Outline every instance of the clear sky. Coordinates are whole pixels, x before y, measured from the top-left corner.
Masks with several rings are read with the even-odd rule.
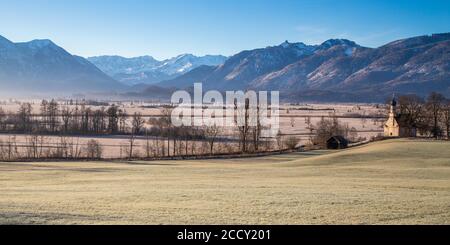
[[[286,40],[293,42],[300,41],[309,44],[316,44],[330,38],[345,38],[353,40],[363,46],[376,47],[399,38],[442,32],[450,32],[450,0],[411,0],[405,1],[397,0],[265,0],[83,0],[0,0],[0,35],[16,42],[37,39],[50,39],[70,52],[82,56],[113,54],[129,57],[144,55],[151,55],[159,59],[171,57],[184,53],[192,53],[197,55],[212,54],[231,55],[243,50],[276,45]]]

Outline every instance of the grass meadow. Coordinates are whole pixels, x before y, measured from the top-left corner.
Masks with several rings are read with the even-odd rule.
[[[253,158],[184,161],[116,162],[33,162],[0,163],[0,224],[450,224],[450,142],[421,140],[398,139],[382,141],[340,151],[313,151]]]

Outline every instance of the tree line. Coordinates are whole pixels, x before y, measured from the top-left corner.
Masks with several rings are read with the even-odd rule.
[[[256,117],[252,113],[247,100],[244,107],[237,108],[234,120],[237,126],[237,120],[241,120],[240,125],[230,129],[229,137],[222,136],[225,129],[214,125],[208,126],[199,126],[187,125],[179,127],[174,126],[171,121],[171,114],[172,108],[168,106],[163,108],[159,116],[146,119],[138,112],[130,114],[116,105],[108,105],[102,104],[94,108],[83,104],[72,106],[58,104],[55,100],[42,100],[39,106],[38,113],[33,113],[32,104],[25,102],[20,104],[16,112],[5,112],[0,106],[0,131],[12,134],[26,134],[26,144],[21,146],[17,144],[14,136],[9,136],[7,140],[0,142],[0,154],[3,159],[13,159],[20,153],[17,149],[21,147],[25,148],[25,152],[22,157],[29,158],[103,158],[103,146],[97,141],[93,139],[81,147],[73,138],[66,136],[89,135],[127,135],[127,144],[120,149],[121,157],[132,159],[139,156],[148,157],[167,157],[184,156],[200,154],[249,153],[279,150],[294,149],[298,147],[299,139],[294,136],[283,137],[280,132],[275,139],[266,139],[261,137],[262,124],[251,120],[259,120],[259,111],[256,107]],[[438,138],[448,138],[450,126],[450,100],[438,93],[432,93],[424,99],[415,95],[403,95],[399,97],[398,113],[401,114],[405,126],[417,129],[420,135]],[[312,125],[310,118],[305,118],[305,122],[311,133],[310,141],[314,145],[323,146],[327,139],[334,135],[343,135],[351,141],[360,141],[356,129],[340,123],[337,116],[331,115]],[[54,135],[60,137],[57,146],[48,145],[48,141],[44,135]],[[138,150],[136,139],[144,139],[143,154]]]
[[[438,139],[450,139],[450,100],[440,93],[432,92],[425,99],[416,95],[402,95],[398,97],[398,104],[396,114],[399,115],[398,120],[401,120],[401,125],[409,130],[416,130],[418,136],[425,137],[432,137]],[[332,115],[330,117],[321,119],[316,125],[312,125],[309,121],[307,124],[311,130],[312,136],[310,140],[312,144],[324,147],[328,139],[333,136],[338,135],[343,136],[351,141],[357,140],[357,131],[353,128],[349,128],[348,125],[341,123],[336,116]],[[389,109],[390,99],[386,101],[385,116]]]
[[[223,137],[224,129],[216,125],[206,126],[199,126],[187,125],[179,127],[174,126],[171,121],[172,108],[168,106],[162,108],[161,115],[145,119],[139,111],[129,115],[117,105],[103,105],[93,108],[83,104],[71,106],[61,105],[55,100],[42,100],[36,114],[31,103],[21,102],[16,112],[5,112],[0,106],[0,131],[5,133],[26,135],[26,145],[18,145],[15,136],[10,136],[7,140],[0,142],[0,153],[3,159],[10,160],[17,158],[101,158],[103,154],[103,147],[98,141],[93,139],[83,146],[79,146],[79,142],[73,142],[78,137],[66,137],[84,135],[127,135],[127,143],[120,150],[121,157],[127,158],[146,157],[169,157],[202,154],[213,155],[217,153],[247,153],[271,150],[270,141],[261,140],[261,127],[259,122],[254,126],[250,126],[252,120],[260,120],[250,117],[248,102],[246,100],[246,106],[238,112],[235,118],[236,123],[239,115],[243,115],[244,124],[233,128],[231,137]],[[46,135],[59,136],[58,146],[49,145],[49,139]],[[136,139],[145,140],[144,155],[139,150],[136,143]],[[289,146],[284,142],[277,148],[282,149]],[[25,153],[17,151],[20,147],[25,148]]]
[[[398,100],[399,104],[398,112],[402,117],[405,126],[411,129],[415,128],[420,135],[429,137],[440,138],[444,138],[448,139],[450,135],[450,100],[439,93],[433,92],[426,98],[422,98],[416,95],[400,95]]]
[[[33,113],[33,109],[31,103],[21,103],[17,112],[5,112],[0,106],[0,131],[14,133],[37,133],[73,135],[94,134],[118,134],[127,132],[126,121],[128,116],[125,111],[120,109],[115,104],[108,107],[103,106],[95,110],[83,104],[75,106],[75,109],[68,106],[61,106],[54,100],[48,101],[43,99],[37,114]],[[142,116],[137,112],[132,119],[137,121],[134,125],[138,127],[135,131],[141,130],[142,124]]]

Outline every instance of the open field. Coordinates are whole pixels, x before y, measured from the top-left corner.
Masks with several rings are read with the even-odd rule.
[[[313,133],[312,128],[320,121],[322,117],[328,117],[333,114],[339,117],[340,123],[354,129],[354,141],[363,141],[382,134],[384,118],[376,118],[374,115],[382,116],[386,114],[381,105],[367,104],[306,104],[292,105],[286,104],[282,105],[279,112],[280,118],[280,132],[283,137],[295,136],[298,140],[300,145],[310,144]],[[128,155],[123,151],[129,146],[129,136],[123,135],[114,135],[101,134],[95,135],[64,136],[64,141],[84,148],[90,139],[96,139],[102,146],[103,151],[102,158],[122,158]],[[158,104],[152,104],[141,102],[107,102],[110,104],[116,104],[129,115],[138,112],[142,114],[145,121],[143,127],[147,129],[154,127],[148,119],[160,117],[162,112],[162,107]],[[23,158],[26,154],[26,151],[30,149],[29,134],[23,134],[12,132],[2,131],[0,134],[0,142],[15,142],[18,148],[18,152]],[[12,102],[4,101],[0,101],[0,112],[3,111],[9,115],[18,111],[21,103],[26,102],[31,103],[31,107],[34,119],[40,119],[40,106],[41,102],[38,100],[30,101],[16,101]],[[147,145],[147,140],[143,137],[137,137],[134,152],[137,157],[145,157],[145,148]],[[219,137],[229,139],[235,139],[237,133],[235,127],[222,127],[219,133]],[[61,137],[57,134],[55,135],[46,135],[44,138],[46,146],[51,147],[61,146]],[[205,142],[197,141],[195,142],[189,141],[189,145],[196,150],[196,154],[203,154],[202,149],[208,149],[201,144]],[[66,104],[69,102],[63,100],[58,102],[61,108],[69,108],[72,110],[79,106]],[[99,110],[105,106],[87,105],[92,110]],[[128,129],[132,128],[130,116],[126,121]],[[151,137],[149,140],[151,146],[155,144],[155,138]],[[275,140],[272,140],[273,144],[275,147]],[[220,148],[215,151],[220,152]],[[227,149],[222,149],[222,151],[227,151]]]
[[[369,138],[377,135],[383,132],[382,127],[384,119],[378,120],[370,117],[376,115],[388,116],[382,105],[358,103],[334,103],[332,104],[307,103],[303,104],[295,105],[284,104],[280,106],[279,114],[280,118],[280,129],[282,134],[291,135],[295,135],[306,142],[309,138],[308,134],[310,133],[306,120],[308,118],[313,126],[323,117],[328,117],[332,114],[335,114],[343,124],[348,124],[350,128],[353,127],[358,131],[358,136]],[[111,105],[114,104],[118,105],[120,109],[131,115],[137,112],[142,114],[145,119],[160,117],[162,108],[159,104],[140,103],[136,102],[132,103],[128,102],[107,102]],[[37,100],[33,101],[26,100],[13,102],[0,101],[0,108],[6,113],[13,113],[18,111],[21,103],[26,102],[31,103],[32,109],[32,113],[36,115],[40,115],[40,101]],[[64,108],[75,109],[76,105],[67,105],[65,101],[58,101],[60,108]],[[105,106],[86,105],[92,110],[98,110]],[[223,135],[229,134],[230,130],[224,130]],[[144,127],[151,127],[152,125],[146,122]],[[131,126],[130,119],[127,126]],[[365,119],[360,118],[365,116]]]
[[[63,162],[41,163],[0,163],[0,224],[7,224],[443,224],[450,224],[450,142],[400,139],[384,141],[340,151],[316,151],[257,158],[218,160],[134,162]]]

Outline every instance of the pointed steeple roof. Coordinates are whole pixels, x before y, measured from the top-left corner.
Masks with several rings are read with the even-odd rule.
[[[397,102],[395,98],[395,93],[393,93],[391,104],[391,106],[395,106],[394,107],[397,105]]]

